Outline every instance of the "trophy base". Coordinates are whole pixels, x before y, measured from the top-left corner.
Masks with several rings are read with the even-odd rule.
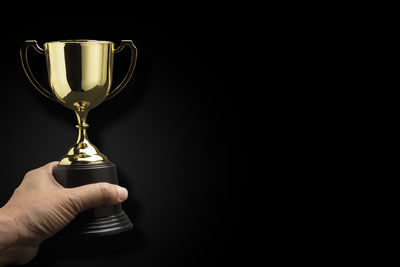
[[[133,224],[122,209],[121,204],[97,207],[83,212],[76,217],[72,222],[57,234],[57,237],[62,238],[101,236],[111,235],[127,231],[133,228]],[[110,162],[95,164],[69,165],[57,165],[53,171],[53,175],[58,182],[65,187],[70,188],[92,183],[105,182],[114,184],[118,184],[116,165]]]
[[[76,219],[67,226],[56,235],[57,238],[71,238],[92,237],[105,236],[112,235],[124,232],[129,230],[133,228],[133,224],[123,210],[122,212],[116,215],[112,215],[107,217],[87,219]]]

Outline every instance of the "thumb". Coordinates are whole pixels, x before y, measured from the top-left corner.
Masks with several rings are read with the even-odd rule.
[[[103,205],[113,205],[118,204],[126,200],[128,196],[128,192],[125,188],[112,184],[103,182],[101,183],[89,184],[73,188],[69,188],[70,193],[79,199],[82,207],[81,212],[88,209]]]

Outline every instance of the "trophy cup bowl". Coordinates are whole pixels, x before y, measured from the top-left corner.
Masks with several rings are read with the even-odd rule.
[[[88,112],[103,102],[113,97],[121,91],[129,81],[133,73],[136,63],[137,50],[131,40],[122,40],[121,45],[115,49],[114,42],[90,40],[69,40],[46,42],[43,49],[33,40],[27,40],[20,51],[21,61],[27,77],[38,91],[48,98],[60,103],[75,112],[77,119],[78,138],[76,142],[60,160],[58,165],[54,168],[53,173],[56,180],[65,187],[74,187],[92,183],[105,182],[118,184],[116,166],[94,145],[89,141],[87,133],[87,120]],[[133,225],[128,217],[122,209],[120,204],[115,205],[97,207],[80,214],[65,228],[58,235],[64,237],[111,235],[132,229]],[[28,51],[31,46],[38,53],[45,54],[49,81],[51,90],[45,89],[35,78],[29,66],[28,59]],[[114,54],[118,53],[128,46],[131,52],[131,61],[126,75],[122,81],[115,89],[111,89]]]

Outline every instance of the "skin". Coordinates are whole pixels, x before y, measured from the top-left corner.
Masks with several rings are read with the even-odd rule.
[[[107,183],[103,183],[91,184],[73,188],[65,188],[58,184],[52,174],[52,170],[59,162],[52,162],[44,166],[28,172],[10,199],[0,210],[0,266],[5,266],[9,264],[25,264],[35,257],[41,243],[61,230],[77,216],[81,212],[94,207],[102,205],[111,205],[120,203],[126,200],[128,196],[128,192],[125,188]]]

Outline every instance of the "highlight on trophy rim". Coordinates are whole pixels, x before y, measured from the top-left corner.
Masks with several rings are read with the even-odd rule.
[[[133,73],[136,64],[137,50],[131,40],[122,40],[120,46],[116,48],[113,42],[108,41],[86,40],[67,40],[47,42],[44,45],[44,49],[40,47],[35,40],[27,40],[25,44],[20,51],[21,60],[25,72],[28,78],[37,90],[49,99],[56,101],[75,112],[78,123],[76,127],[78,130],[78,137],[76,142],[60,160],[60,165],[93,164],[108,162],[108,158],[98,150],[99,149],[88,140],[87,129],[89,125],[87,121],[88,112],[103,102],[113,97],[121,91],[129,81]],[[29,66],[28,59],[28,51],[31,46],[37,52],[45,55],[46,59],[49,82],[51,90],[46,90],[35,78]],[[114,54],[118,53],[124,49],[124,47],[129,47],[131,51],[131,61],[126,75],[119,85],[111,90],[112,80],[112,74],[114,59]]]

